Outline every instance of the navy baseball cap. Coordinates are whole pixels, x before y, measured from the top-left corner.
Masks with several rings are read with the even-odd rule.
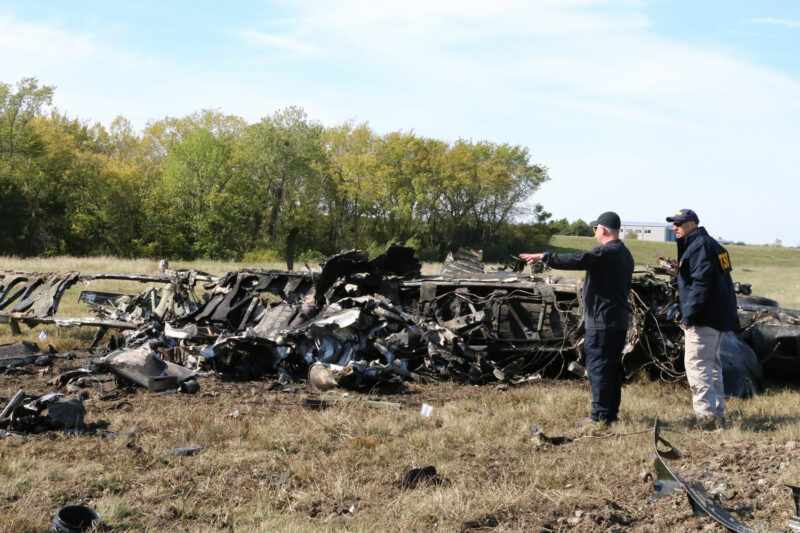
[[[672,223],[677,224],[681,224],[688,221],[692,221],[699,224],[699,219],[697,215],[693,210],[689,209],[682,209],[678,211],[678,212],[671,216],[666,218],[666,221]]]
[[[621,226],[621,221],[619,216],[614,212],[609,211],[603,213],[594,221],[592,221],[590,225],[593,227],[600,225],[604,226],[609,229],[614,230],[619,230]]]

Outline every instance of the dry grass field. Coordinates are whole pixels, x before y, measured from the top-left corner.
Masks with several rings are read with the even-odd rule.
[[[685,455],[676,465],[682,473],[719,493],[720,502],[740,519],[762,530],[782,530],[792,510],[788,491],[781,483],[800,482],[800,411],[798,390],[776,386],[755,399],[730,401],[731,428],[707,433],[689,427],[690,394],[684,385],[634,381],[624,387],[621,423],[608,431],[591,434],[576,428],[576,422],[588,413],[588,385],[580,380],[547,381],[516,387],[411,384],[404,394],[368,398],[400,403],[399,408],[384,408],[364,401],[368,395],[338,395],[330,407],[320,410],[307,407],[305,401],[316,394],[301,384],[288,391],[275,391],[267,381],[231,383],[210,376],[201,378],[201,391],[195,395],[153,394],[141,390],[108,398],[91,389],[86,404],[88,423],[107,421],[107,433],[75,436],[53,433],[0,439],[0,532],[46,531],[56,508],[80,501],[95,508],[113,531],[654,531],[718,530],[709,519],[694,517],[684,495],[652,501],[652,425],[656,415],[670,425],[666,435]],[[731,247],[738,280],[754,283],[754,292],[775,298],[786,306],[800,307],[798,250]],[[63,258],[36,260],[0,259],[0,269],[154,272],[155,261]],[[50,372],[0,375],[0,397],[7,398],[20,388],[32,393],[50,392]],[[405,490],[397,484],[406,468],[433,464],[447,482]],[[94,332],[49,328],[47,342],[62,350],[86,346]],[[671,254],[672,246],[632,243],[637,260]],[[530,433],[535,424],[550,436],[569,436],[576,440],[560,445],[541,444]],[[245,265],[204,262],[172,265],[219,273]],[[591,239],[561,238],[552,243],[559,248],[579,249],[591,246]],[[205,447],[198,455],[177,458],[169,449],[190,444]],[[77,291],[66,296],[61,314],[76,310]],[[430,418],[419,415],[422,402],[434,406]],[[80,366],[82,360],[62,361],[60,369]],[[40,327],[22,336],[36,342]],[[13,339],[3,325],[0,342]],[[282,265],[250,265],[278,269]]]

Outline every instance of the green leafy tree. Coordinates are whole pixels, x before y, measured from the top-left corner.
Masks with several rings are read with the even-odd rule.
[[[437,187],[436,177],[441,175],[441,162],[447,146],[440,141],[420,138],[411,133],[396,132],[385,135],[376,145],[377,167],[370,179],[365,181],[364,190],[371,207],[367,213],[372,226],[372,240],[377,243],[386,243],[393,240],[405,240],[420,232],[426,214],[433,215],[434,225],[438,214],[436,202],[441,198],[442,187]]]
[[[565,217],[554,221],[551,221],[549,225],[553,229],[554,234],[563,235],[569,235],[571,230],[569,221]]]
[[[183,257],[232,257],[244,252],[227,245],[228,238],[243,229],[236,224],[237,217],[231,217],[229,225],[224,217],[218,216],[217,209],[232,205],[227,193],[227,187],[232,175],[231,168],[231,145],[223,138],[219,138],[203,126],[181,136],[180,140],[173,144],[164,162],[163,180],[156,192],[159,197],[159,203],[165,207],[161,221],[163,227],[171,237],[168,254]]]
[[[591,227],[588,223],[581,219],[577,219],[570,225],[569,230],[569,235],[582,236],[588,236],[590,237],[594,235],[594,233]]]
[[[0,199],[4,224],[0,232],[0,244],[8,254],[96,254],[236,258],[256,248],[265,248],[286,258],[316,256],[351,247],[377,249],[391,241],[404,240],[420,244],[423,257],[437,258],[454,246],[482,247],[499,256],[551,234],[550,215],[539,205],[526,212],[524,205],[547,177],[546,169],[531,162],[527,149],[513,145],[461,140],[451,144],[402,131],[378,135],[365,124],[344,124],[327,129],[309,119],[301,108],[285,108],[251,125],[239,117],[207,109],[184,117],[169,117],[149,123],[140,135],[124,117],[116,117],[108,128],[49,111],[54,90],[29,77],[14,85],[0,84]],[[531,225],[515,222],[528,215],[534,216]]]
[[[325,189],[322,173],[326,166],[322,125],[309,121],[303,109],[291,107],[277,112],[246,129],[238,146],[236,158],[237,171],[249,184],[256,211],[254,233],[260,233],[264,243],[278,249],[285,257],[312,247],[318,242],[320,207],[324,205],[321,197]]]
[[[442,150],[431,160],[432,164],[429,173],[421,175],[416,190],[426,190],[427,197],[422,209],[427,225],[426,245],[439,246],[441,251],[458,246],[470,246],[481,247],[496,240],[502,232],[515,218],[524,214],[523,202],[548,178],[545,169],[531,163],[528,151],[522,147],[484,142],[475,143],[461,140]],[[534,216],[541,216],[546,212],[535,209]]]
[[[378,145],[380,140],[366,124],[355,125],[346,123],[339,126],[325,129],[323,133],[323,143],[326,167],[322,174],[322,213],[327,217],[322,232],[325,237],[319,248],[328,253],[347,248],[366,248],[373,237],[371,233],[371,217],[373,200],[376,195],[373,186],[378,167]]]
[[[30,158],[41,153],[42,147],[38,138],[30,127],[31,121],[42,114],[52,102],[53,88],[49,86],[40,86],[36,78],[23,78],[14,87],[5,83],[0,83],[0,172],[28,171],[31,167],[26,164]]]
[[[0,226],[0,254],[19,254],[21,250],[26,249],[30,208],[27,197],[15,178],[0,175],[0,218],[3,222]]]

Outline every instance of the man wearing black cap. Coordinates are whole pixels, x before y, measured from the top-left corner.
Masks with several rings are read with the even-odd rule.
[[[586,332],[584,343],[584,355],[592,392],[591,420],[609,425],[617,420],[621,396],[622,376],[620,366],[620,357],[625,344],[630,312],[628,301],[634,264],[631,254],[619,238],[620,218],[615,212],[604,212],[592,223],[595,238],[601,244],[588,252],[572,254],[558,254],[549,252],[520,254],[520,258],[530,263],[542,261],[548,266],[557,269],[587,271],[583,287],[584,321]]]
[[[693,409],[700,425],[720,427],[724,421],[725,399],[720,352],[722,333],[738,329],[739,325],[736,299],[731,276],[732,265],[728,252],[700,226],[697,214],[689,209],[682,209],[665,220],[672,223],[677,238],[678,258],[679,264],[677,278],[681,316],[681,324],[685,334],[685,346],[684,359],[687,377],[693,397]]]

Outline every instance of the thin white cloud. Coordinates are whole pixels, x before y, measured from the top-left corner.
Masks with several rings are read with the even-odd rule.
[[[283,35],[277,35],[251,30],[246,30],[241,32],[241,37],[250,44],[275,48],[298,54],[314,54],[320,51],[318,47],[300,40],[291,36]]]
[[[751,18],[750,22],[758,24],[762,24],[780,26],[787,28],[796,29],[800,29],[800,20],[787,19],[783,18],[771,17],[758,17],[756,18]]]
[[[91,37],[87,35],[76,35],[57,27],[53,27],[20,21],[7,15],[0,14],[0,49],[5,54],[23,54],[31,56],[37,61],[49,61],[65,59],[81,60],[92,56],[96,51],[96,46]]]
[[[319,0],[314,2],[300,3],[296,6],[297,32],[319,42],[334,43],[337,47],[350,43],[369,49],[385,50],[410,46],[412,54],[416,43],[462,43],[466,41],[483,39],[490,47],[494,38],[517,36],[558,36],[588,33],[611,33],[645,29],[650,24],[639,8],[640,2],[593,0],[505,0],[494,2],[482,0],[412,0],[377,2],[366,0]],[[326,40],[335,34],[336,38],[333,42]]]

